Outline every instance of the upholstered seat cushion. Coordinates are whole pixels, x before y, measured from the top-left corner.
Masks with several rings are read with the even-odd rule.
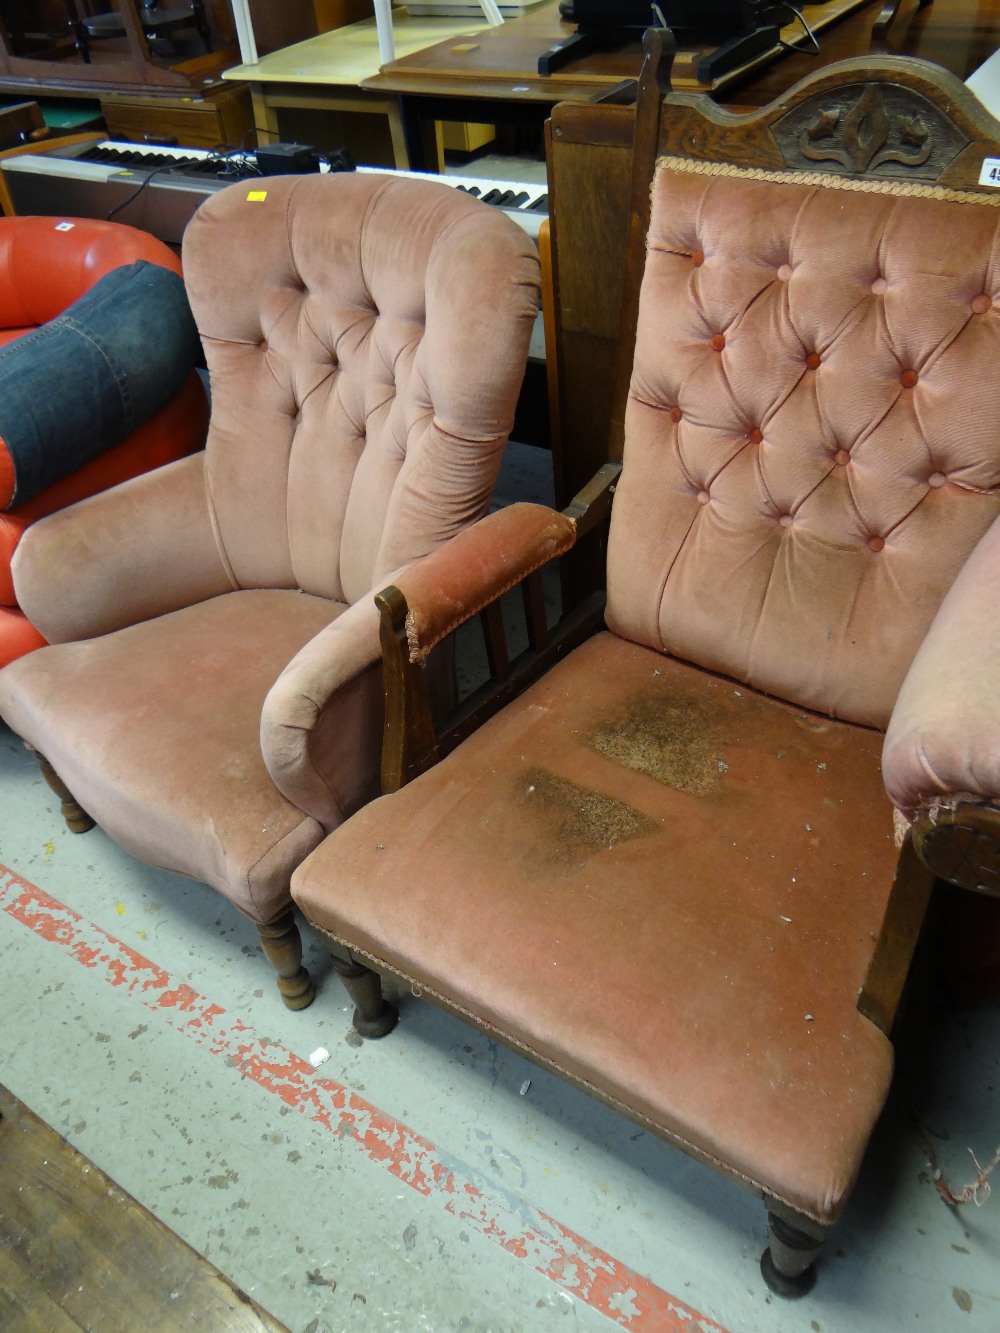
[[[5,715],[15,730],[44,753],[90,815],[120,844],[148,863],[165,866],[225,890],[241,909],[264,924],[288,908],[288,869],[321,840],[324,828],[282,796],[266,772],[258,740],[262,704],[277,675],[298,650],[344,609],[338,604],[295,591],[265,590],[233,592],[92,640],[55,646],[5,668],[2,693]],[[170,718],[170,725],[152,728],[143,722],[153,710]]]
[[[435,994],[441,988],[455,1005],[728,1171],[823,1223],[833,1220],[847,1195],[889,1086],[891,1044],[855,1007],[895,869],[892,821],[879,770],[880,733],[810,714],[606,633],[587,642],[438,766],[395,795],[374,802],[334,833],[293,875],[292,892],[310,920]]]

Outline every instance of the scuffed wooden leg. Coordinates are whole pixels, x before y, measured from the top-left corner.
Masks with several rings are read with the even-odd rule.
[[[302,965],[302,942],[292,908],[271,924],[258,926],[259,937],[265,954],[278,973],[277,983],[284,1005],[292,1010],[299,1010],[308,1006],[315,997],[315,990],[308,973]]]
[[[796,1299],[808,1293],[813,1287],[816,1277],[814,1262],[823,1247],[825,1236],[818,1230],[814,1235],[802,1230],[770,1210],[768,1216],[769,1247],[763,1252],[760,1263],[761,1272],[767,1286],[776,1294],[787,1299]]]
[[[384,999],[378,974],[352,958],[345,958],[333,953],[333,964],[356,1007],[353,1016],[353,1027],[363,1037],[371,1039],[383,1037],[393,1030],[398,1021],[398,1014],[395,1008]]]
[[[43,777],[48,785],[59,798],[61,803],[61,812],[70,830],[75,833],[83,833],[94,827],[95,822],[78,803],[44,755],[35,750]]]

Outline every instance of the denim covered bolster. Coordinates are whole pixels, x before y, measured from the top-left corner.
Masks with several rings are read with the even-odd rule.
[[[198,336],[181,277],[158,265],[140,261],[109,272],[58,317],[0,349],[0,510],[20,505],[126,437],[172,398],[199,357]]]

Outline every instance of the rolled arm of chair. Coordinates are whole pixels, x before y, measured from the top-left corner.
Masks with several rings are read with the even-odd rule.
[[[263,706],[260,735],[263,758],[274,783],[285,796],[330,830],[377,792],[383,715],[379,613],[373,596],[367,595],[346,610],[299,651],[272,686]]]
[[[1000,603],[1000,518],[978,544],[946,596],[905,679],[890,720],[883,751],[883,774],[888,794],[906,821],[933,819],[965,802],[1000,806]]]
[[[283,795],[331,829],[378,792],[384,709],[380,610],[375,597],[366,594],[303,647],[270,690],[261,715],[261,746],[269,773]],[[504,509],[459,533],[442,547],[386,576],[386,584],[404,589],[414,600],[414,661],[423,660],[434,644],[502,591],[574,542],[574,522],[541,506],[520,504]]]
[[[423,661],[436,644],[536,569],[573,547],[577,529],[573,519],[541,505],[519,502],[490,515],[466,529],[430,555],[409,567],[393,583],[405,597],[407,606],[406,630],[411,662]]]
[[[135,478],[42,519],[25,531],[12,563],[15,592],[21,609],[51,644],[89,638],[231,591],[235,586],[219,549],[206,496],[203,453],[198,453]]]

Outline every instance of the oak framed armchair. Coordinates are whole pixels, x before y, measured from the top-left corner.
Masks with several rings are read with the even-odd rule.
[[[787,1298],[809,1290],[823,1241],[846,1204],[893,1077],[892,1029],[935,878],[996,895],[1000,821],[997,576],[1000,571],[1000,400],[993,389],[1000,342],[1000,169],[1000,126],[956,80],[928,64],[891,58],[835,64],[755,114],[732,116],[703,99],[669,93],[669,37],[650,32],[636,115],[630,261],[621,349],[631,373],[610,433],[625,449],[605,480],[615,490],[608,543],[606,624],[438,762],[419,671],[426,650],[509,579],[515,559],[464,563],[464,582],[404,576],[380,595],[385,643],[398,645],[387,719],[414,723],[387,732],[387,794],[340,827],[294,874],[293,896],[342,962],[364,1036],[389,1031],[397,1016],[381,996],[379,974],[392,974],[756,1193],[767,1205],[770,1242],[760,1263],[767,1285]],[[572,544],[574,510],[561,517]]]

